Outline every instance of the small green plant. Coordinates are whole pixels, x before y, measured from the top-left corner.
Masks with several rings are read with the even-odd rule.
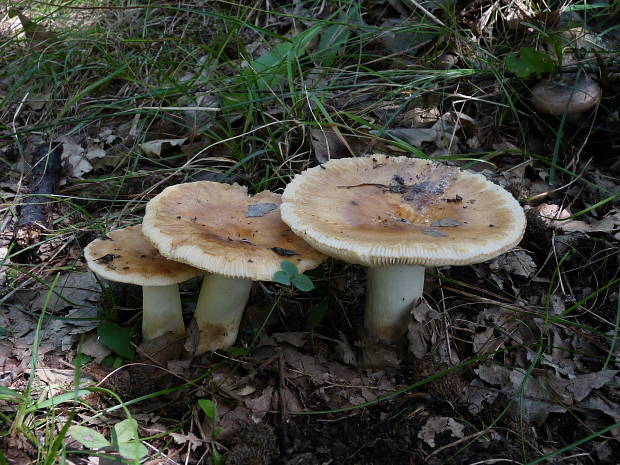
[[[309,291],[314,289],[314,285],[309,277],[300,273],[295,264],[286,260],[281,262],[281,269],[275,273],[273,279],[274,281],[284,285],[292,285],[299,290],[304,291]]]
[[[116,354],[124,359],[129,360],[133,359],[135,351],[131,343],[132,329],[119,326],[119,325],[109,321],[105,320],[99,324],[97,331],[98,338],[102,343]]]
[[[223,465],[223,459],[217,448],[216,441],[221,432],[221,428],[217,426],[217,407],[214,401],[207,399],[200,399],[198,402],[199,407],[203,410],[207,417],[207,422],[210,427],[211,435],[210,442],[214,465]]]
[[[137,424],[136,420],[132,418],[128,418],[114,425],[112,432],[112,441],[108,441],[101,433],[91,428],[83,426],[76,425],[69,427],[69,434],[77,441],[89,449],[101,449],[110,447],[117,451],[125,459],[138,461],[145,457],[148,451],[139,439],[137,432]]]
[[[504,59],[504,63],[507,69],[516,74],[518,78],[527,79],[533,76],[540,78],[547,74],[555,74],[558,69],[558,64],[544,53],[528,47],[520,48],[518,55],[514,52],[509,53]]]
[[[4,386],[0,386],[0,401],[8,402],[11,401],[15,402],[21,399],[22,399],[22,395],[18,392],[9,388]]]
[[[317,304],[313,306],[308,314],[307,321],[307,326],[310,332],[314,333],[315,328],[317,327],[327,314],[328,310],[328,299],[324,299]]]
[[[337,22],[325,28],[321,33],[317,49],[314,53],[315,58],[324,66],[328,67],[332,66],[338,55],[344,47],[349,39],[352,29],[349,24],[357,22],[360,14],[360,10],[358,5],[354,5],[349,9],[341,13],[338,17]]]

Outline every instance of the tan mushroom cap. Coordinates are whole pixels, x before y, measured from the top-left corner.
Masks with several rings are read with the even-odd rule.
[[[602,91],[600,85],[594,80],[588,77],[584,77],[576,81],[572,80],[571,81],[547,79],[540,82],[533,87],[531,97],[532,103],[537,110],[547,114],[560,115],[566,111],[568,113],[581,113],[590,110],[599,103],[602,97]]]
[[[202,271],[182,263],[171,261],[162,256],[143,236],[141,226],[137,225],[109,232],[106,237],[93,240],[85,249],[84,253],[88,267],[98,275],[108,280],[145,286],[164,286],[179,283],[199,275]]]
[[[301,272],[317,266],[327,258],[293,233],[289,227],[281,221],[279,208],[281,201],[280,195],[267,191],[249,197],[246,187],[207,181],[198,181],[169,187],[148,202],[143,222],[144,234],[159,250],[166,257],[215,273],[231,277],[270,281],[284,259],[294,263]]]
[[[338,159],[310,169],[295,177],[285,190],[281,210],[282,219],[298,234],[319,250],[326,254],[349,262],[372,267],[398,264],[415,265],[461,265],[481,262],[501,254],[518,243],[523,235],[526,223],[524,213],[518,202],[504,189],[486,180],[483,176],[430,161],[381,155],[371,157]]]

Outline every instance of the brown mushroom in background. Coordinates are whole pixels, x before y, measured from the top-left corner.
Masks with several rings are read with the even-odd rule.
[[[587,77],[580,78],[576,80],[571,77],[571,80],[555,78],[551,79],[546,79],[536,84],[532,90],[531,99],[533,106],[539,111],[543,113],[555,115],[561,115],[565,113],[570,116],[577,116],[581,113],[588,111],[595,107],[600,101],[602,97],[602,91],[600,85],[596,81],[591,78]]]
[[[285,259],[294,263],[300,272],[316,267],[327,258],[314,249],[291,231],[281,220],[279,211],[281,196],[266,190],[250,197],[245,187],[205,181],[170,186],[148,202],[143,222],[143,231],[148,240],[167,258],[189,264],[212,273],[204,278],[197,305],[195,319],[200,332],[195,354],[229,347],[235,342],[239,325],[249,294],[253,280],[271,281]]]
[[[368,267],[365,315],[365,326],[372,337],[380,342],[394,343],[406,332],[411,308],[423,294],[425,266],[462,265],[483,262],[508,250],[521,240],[525,227],[524,211],[510,193],[479,175],[427,160],[375,155],[370,157],[333,160],[297,175],[285,189],[281,210],[282,220],[313,247],[330,256]]]
[[[180,335],[185,334],[178,284],[201,274],[201,271],[185,264],[167,260],[143,237],[140,225],[109,232],[105,237],[94,240],[85,248],[84,253],[89,268],[98,275],[111,281],[133,284],[142,286],[143,294],[143,311],[142,330],[143,340],[148,341],[169,332]]]

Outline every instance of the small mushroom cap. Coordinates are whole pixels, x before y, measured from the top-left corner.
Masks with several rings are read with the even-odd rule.
[[[600,85],[591,78],[586,77],[576,81],[568,82],[559,80],[547,79],[536,84],[532,90],[531,101],[535,108],[541,112],[556,115],[560,115],[565,112],[569,113],[581,113],[589,110],[596,106],[600,101],[602,97],[602,91]]]
[[[298,234],[319,250],[326,254],[349,262],[372,267],[398,264],[417,265],[461,265],[481,262],[501,254],[519,242],[523,235],[526,223],[524,213],[518,202],[504,189],[486,180],[483,176],[431,161],[381,155],[376,156],[333,160],[297,175],[284,191],[281,209],[282,219]]]
[[[301,272],[316,267],[327,258],[293,233],[280,217],[281,196],[266,190],[250,197],[245,187],[207,181],[199,181],[169,187],[148,202],[143,222],[143,231],[148,240],[157,247],[162,255],[214,273],[232,277],[271,281],[275,272],[279,270],[283,259],[294,263]]]
[[[171,261],[162,256],[143,236],[141,226],[137,225],[109,232],[104,238],[95,239],[85,248],[84,253],[88,267],[98,275],[108,280],[145,286],[164,286],[179,283],[199,275],[202,271],[182,263]]]

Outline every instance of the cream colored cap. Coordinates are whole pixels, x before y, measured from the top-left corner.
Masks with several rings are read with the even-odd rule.
[[[370,157],[337,159],[310,169],[296,176],[284,191],[281,212],[283,221],[314,247],[328,255],[353,263],[372,267],[398,264],[421,265],[461,265],[481,262],[501,254],[518,243],[523,236],[526,223],[523,210],[511,194],[477,174],[430,161],[403,157],[388,157],[384,155],[375,155]]]
[[[215,273],[231,277],[270,281],[284,259],[294,263],[301,272],[317,266],[327,258],[294,234],[288,226],[281,221],[280,210],[281,196],[266,190],[250,197],[245,187],[207,181],[198,181],[169,187],[148,202],[143,222],[143,230],[146,237],[166,257]]]
[[[569,113],[581,113],[589,110],[596,106],[600,101],[602,97],[602,90],[598,82],[589,77],[585,77],[575,81],[574,79],[568,80],[547,79],[540,82],[533,87],[531,97],[532,103],[537,110],[546,113],[556,115],[560,115],[565,112]]]
[[[109,232],[105,237],[94,240],[85,248],[84,253],[88,267],[98,275],[108,280],[145,286],[162,286],[174,284],[184,281],[199,275],[202,271],[182,263],[172,261],[163,257],[142,235],[141,226],[137,225]]]

